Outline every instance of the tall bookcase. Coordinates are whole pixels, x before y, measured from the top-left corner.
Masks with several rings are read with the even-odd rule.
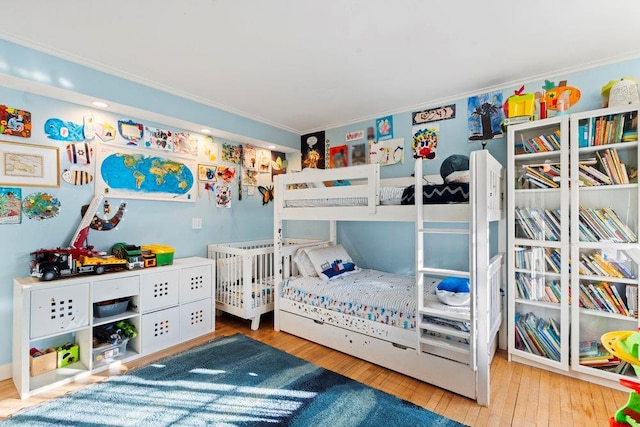
[[[509,359],[615,387],[621,375],[636,376],[630,367],[610,358],[599,344],[602,334],[613,331],[636,331],[639,325],[637,317],[638,295],[638,235],[640,220],[640,203],[637,170],[640,160],[638,145],[638,105],[576,113],[512,126],[508,130],[508,239]]]
[[[510,360],[539,364],[553,369],[567,370],[569,366],[569,224],[569,187],[568,154],[569,116],[563,116],[508,127],[508,217],[509,353]]]

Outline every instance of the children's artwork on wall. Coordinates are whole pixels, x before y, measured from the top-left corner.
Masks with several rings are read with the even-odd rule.
[[[260,173],[269,173],[271,169],[271,153],[269,150],[260,149],[256,150],[257,160],[257,168]]]
[[[348,167],[348,149],[347,145],[341,145],[339,146],[334,146],[330,147],[330,153],[329,157],[330,163],[330,168]]]
[[[396,138],[398,139],[393,139],[375,142],[376,141],[370,141],[369,154],[369,163],[374,164],[389,165],[399,163],[404,163],[404,138]]]
[[[126,121],[118,120],[118,129],[120,136],[127,141],[127,145],[135,146],[139,145],[143,137],[144,133],[144,126],[140,123],[134,122],[131,120]]]
[[[390,139],[393,139],[393,120],[392,116],[388,116],[376,119],[376,133],[378,141]]]
[[[346,133],[345,138],[345,142],[349,142],[356,141],[362,139],[364,139],[364,130],[358,130],[358,131]]]
[[[325,130],[301,136],[302,167],[305,168],[312,168],[325,169]]]
[[[46,120],[44,126],[44,131],[48,138],[61,141],[85,141],[83,125],[68,121],[64,121],[58,118],[51,118]]]
[[[198,150],[198,158],[201,163],[206,163],[210,164],[215,163],[218,159],[218,145],[214,138],[210,136],[203,136],[199,138],[197,146]]]
[[[0,187],[0,224],[17,224],[21,223],[21,215],[22,211],[21,198],[21,188]]]
[[[216,182],[216,174],[217,166],[213,165],[206,165],[198,164],[198,180],[203,181]]]
[[[35,220],[45,220],[53,218],[58,215],[61,205],[59,200],[54,195],[47,193],[37,192],[26,196],[22,202],[22,210],[27,217],[27,218]]]
[[[157,149],[171,152],[174,151],[173,134],[171,130],[162,129],[154,127],[144,126],[144,146],[147,148]]]
[[[61,176],[64,181],[72,185],[83,185],[91,183],[93,180],[93,175],[88,171],[81,169],[75,169],[70,169],[64,170]]]
[[[268,203],[274,199],[274,187],[272,186],[259,186],[258,189],[262,196],[262,202],[263,206],[268,204]]]
[[[551,81],[545,79],[545,86],[542,87],[545,91],[543,95],[547,110],[553,110],[559,112],[565,112],[579,101],[581,97],[581,93],[578,88],[567,86],[567,81],[565,80],[560,81],[557,86]]]
[[[222,165],[217,167],[216,172],[216,178],[226,183],[232,182],[235,179],[236,175],[236,169],[235,167],[225,166]]]
[[[93,148],[88,143],[84,142],[78,143],[70,143],[66,145],[66,150],[70,163],[74,164],[87,165],[91,164],[91,160],[93,153]]]
[[[191,134],[187,132],[175,132],[173,138],[174,152],[178,153],[187,154],[193,156],[197,156],[198,152],[198,140],[196,136]]]
[[[135,148],[100,144],[97,149],[96,160],[95,189],[96,193],[111,197],[172,201],[195,202],[197,188],[195,179],[197,167],[194,159],[184,156],[170,155],[164,152],[150,155],[150,151],[143,148]]]
[[[221,154],[222,161],[231,163],[240,164],[242,159],[242,149],[240,146],[227,143],[222,143],[222,156]]]
[[[104,142],[108,142],[114,140],[116,135],[116,128],[109,123],[105,122],[100,123],[96,122],[95,127],[96,135]]]
[[[414,158],[433,159],[436,157],[436,151],[438,143],[439,133],[439,124],[424,124],[417,126],[413,126],[412,131],[412,142],[413,156]]]
[[[84,116],[83,121],[83,132],[85,140],[91,140],[95,138],[96,132],[95,120],[93,114],[89,113]]]
[[[31,137],[31,130],[32,126],[31,121],[31,113],[24,110],[6,106],[7,105],[0,105],[0,133],[2,134],[27,138]]]
[[[503,135],[501,124],[504,119],[504,113],[502,107],[503,101],[502,92],[496,91],[473,97],[468,98],[468,127],[469,135],[468,140],[472,142],[479,141],[487,141]]]
[[[255,169],[249,169],[243,168],[242,171],[242,184],[248,186],[256,186],[258,185],[258,181],[257,179],[258,175],[258,171]]]
[[[244,168],[248,168],[255,169],[257,166],[257,155],[256,148],[249,145],[244,145],[242,152],[242,158],[243,156],[242,164]]]
[[[282,152],[271,151],[271,176],[273,181],[273,176],[286,173],[287,169],[287,165],[286,154]]]
[[[352,146],[352,150],[351,163],[353,166],[358,165],[362,165],[367,164],[367,148],[365,143],[360,144],[356,144]]]
[[[431,122],[451,119],[455,118],[456,112],[456,104],[449,104],[451,105],[442,106],[428,109],[412,113],[412,125],[415,126],[422,124]]]
[[[121,221],[126,210],[126,202],[121,202],[117,211],[110,217],[106,216],[111,213],[110,204],[106,198],[103,203],[103,210],[102,217],[96,212],[93,217],[90,224],[91,229],[99,231],[107,231],[115,229]],[[83,217],[88,205],[85,205],[81,210],[81,214]]]
[[[216,206],[223,208],[231,208],[232,193],[232,189],[230,186],[218,185],[215,187],[216,199]]]

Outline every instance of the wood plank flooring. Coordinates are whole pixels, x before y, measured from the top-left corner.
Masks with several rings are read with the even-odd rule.
[[[508,362],[506,352],[500,350],[492,362],[491,393],[491,404],[489,408],[479,406],[473,401],[422,382],[296,337],[288,334],[274,331],[271,315],[264,316],[260,329],[256,331],[250,330],[250,322],[226,314],[216,318],[216,332],[122,366],[121,371],[149,363],[154,360],[178,352],[218,337],[240,333],[280,349],[310,362],[401,398],[470,426],[547,426],[551,427],[590,426],[608,426],[608,418],[629,399],[627,393],[516,363]],[[0,421],[23,409],[67,393],[85,385],[75,383],[24,400],[20,399],[11,379],[0,382]],[[86,382],[100,381],[105,376],[98,375],[88,378]]]

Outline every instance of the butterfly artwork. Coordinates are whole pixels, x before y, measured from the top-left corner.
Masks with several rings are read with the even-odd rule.
[[[258,189],[262,195],[262,203],[263,205],[267,205],[270,201],[274,200],[274,187],[272,186],[266,187],[262,186],[258,186]]]

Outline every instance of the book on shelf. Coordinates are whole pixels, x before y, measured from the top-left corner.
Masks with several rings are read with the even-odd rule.
[[[588,119],[581,120],[579,124],[579,147],[586,147],[613,144],[622,142],[637,141],[637,127],[633,127],[637,114],[636,110],[629,112],[592,117]]]
[[[534,313],[530,312],[525,314],[516,313],[515,330],[516,328],[516,346],[520,349],[524,351],[557,361],[560,361],[560,348],[559,327],[552,319],[546,320],[542,318],[538,318]]]
[[[527,139],[523,134],[520,134],[520,143],[515,146],[516,150],[516,154],[533,153],[556,151],[560,150],[560,132],[559,129],[550,134],[542,134]],[[523,151],[522,153],[517,151],[521,146]]]
[[[587,242],[610,241],[616,243],[634,243],[638,240],[636,234],[620,220],[616,213],[610,208],[604,208],[596,209],[579,206],[579,222],[580,240]]]

